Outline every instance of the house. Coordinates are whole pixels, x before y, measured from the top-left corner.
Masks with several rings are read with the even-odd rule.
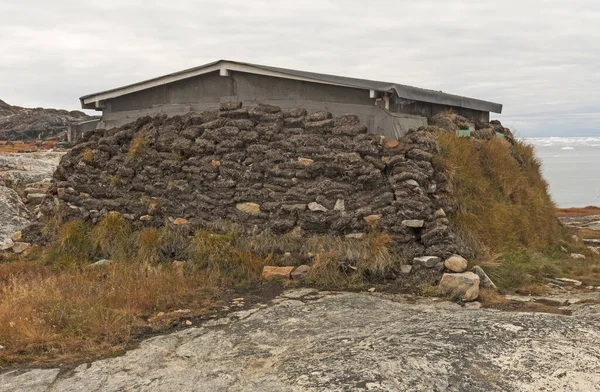
[[[102,111],[102,118],[98,125],[99,129],[117,127],[143,116],[162,114],[173,115],[216,108],[221,102],[234,101],[242,102],[244,108],[262,104],[272,104],[284,108],[302,107],[310,111],[327,110],[335,115],[350,113],[358,115],[370,131],[390,137],[398,137],[410,129],[427,124],[427,117],[448,108],[476,122],[488,122],[490,112],[501,113],[502,104],[399,84],[338,76],[224,60],[219,61],[125,86],[87,95],[80,98],[82,108]]]

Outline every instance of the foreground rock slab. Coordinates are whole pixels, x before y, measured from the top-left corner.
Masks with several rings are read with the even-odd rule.
[[[276,305],[262,306],[172,334],[149,339],[123,356],[80,365],[74,371],[58,374],[57,369],[18,371],[0,374],[0,391],[30,390],[37,391],[279,391],[565,391],[594,391],[600,384],[600,353],[597,348],[600,340],[600,305],[588,304],[587,311],[569,316],[494,311],[482,309],[466,309],[452,303],[425,300],[409,303],[400,298],[356,293],[322,295],[318,293],[298,299],[283,299]]]

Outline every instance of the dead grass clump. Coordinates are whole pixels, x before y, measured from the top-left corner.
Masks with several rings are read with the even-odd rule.
[[[589,206],[581,208],[556,208],[556,217],[582,217],[594,215],[600,215],[600,207],[594,206]]]
[[[313,263],[308,275],[308,281],[320,287],[326,287],[336,289],[348,287],[352,278],[351,273],[345,272],[340,268],[340,261],[339,254],[331,250],[326,252],[320,252],[315,255]]]
[[[148,147],[145,135],[142,133],[138,133],[132,138],[127,155],[127,162],[135,162],[141,160],[146,155],[148,151]]]
[[[89,148],[87,148],[82,151],[81,156],[82,160],[87,163],[93,163],[95,158],[95,156],[94,151]]]
[[[147,263],[156,263],[160,261],[162,257],[162,246],[159,228],[145,228],[136,234],[136,244],[137,252],[136,257],[137,261]]]
[[[66,267],[83,263],[88,262],[93,255],[95,248],[90,235],[91,229],[87,224],[80,220],[73,220],[62,225],[57,235],[55,242],[50,248],[46,256],[46,261],[56,267]]]
[[[131,226],[128,221],[119,214],[110,214],[105,217],[96,225],[92,231],[93,244],[98,248],[103,255],[117,259],[122,260],[126,259],[129,246],[129,242],[131,234]]]

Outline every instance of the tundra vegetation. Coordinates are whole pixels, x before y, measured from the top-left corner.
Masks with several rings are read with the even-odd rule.
[[[289,285],[306,285],[335,290],[363,290],[372,288],[428,295],[435,294],[440,275],[430,270],[418,270],[408,274],[399,273],[403,266],[411,262],[394,241],[392,236],[373,223],[361,239],[329,234],[304,233],[299,228],[280,235],[267,230],[253,234],[234,224],[207,226],[169,220],[149,225],[114,212],[93,223],[79,219],[63,220],[61,212],[46,219],[42,233],[48,245],[31,247],[21,254],[0,254],[0,346],[0,365],[68,361],[116,354],[129,347],[144,333],[157,333],[222,309],[231,298],[258,290]],[[447,174],[452,193],[446,218],[456,231],[456,240],[462,249],[470,249],[469,264],[482,266],[501,291],[535,294],[547,291],[546,279],[560,276],[582,280],[585,284],[600,285],[600,260],[557,221],[555,208],[531,147],[517,141],[510,142],[500,138],[462,138],[440,128],[432,132],[440,150],[431,163]],[[261,277],[262,267],[311,265],[308,277],[302,281],[265,282]],[[146,138],[134,136],[125,160],[132,164],[143,159],[149,148]],[[160,211],[164,206],[154,198],[142,198],[148,211]],[[92,165],[96,157],[91,150],[83,150],[83,159]],[[498,296],[484,291],[481,296],[483,301],[499,301]],[[587,259],[570,259],[569,253],[583,253]],[[114,188],[122,185],[118,177],[108,179]]]

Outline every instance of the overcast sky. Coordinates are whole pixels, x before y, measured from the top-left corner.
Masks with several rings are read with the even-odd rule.
[[[503,114],[494,116],[523,136],[578,135],[600,135],[600,0],[502,0],[483,1],[431,0],[395,1],[312,0],[290,1],[219,0],[190,1],[184,0],[155,1],[147,0],[49,1],[0,1],[0,98],[13,105],[78,109],[80,96],[195,66],[219,59],[226,59],[407,84],[503,103]]]

